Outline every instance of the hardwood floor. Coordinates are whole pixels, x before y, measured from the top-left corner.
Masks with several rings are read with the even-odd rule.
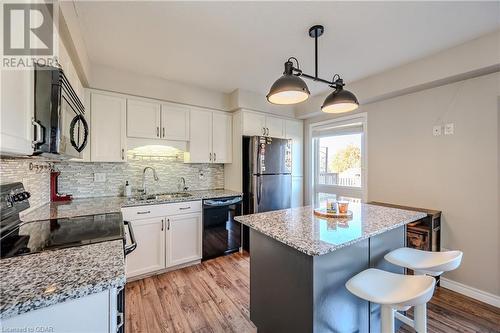
[[[234,332],[239,333],[256,332],[256,328],[249,320],[249,255],[237,253],[229,256],[213,259],[198,265],[128,283],[126,289],[126,333],[139,332],[151,333],[162,332]],[[428,307],[428,333],[468,332],[500,332],[500,310],[443,288],[438,288]],[[415,332],[410,327],[402,327],[400,333]]]

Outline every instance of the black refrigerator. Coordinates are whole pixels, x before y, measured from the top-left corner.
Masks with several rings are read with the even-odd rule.
[[[290,208],[291,204],[291,140],[261,136],[243,137],[243,183],[244,201],[243,208],[244,214],[249,214],[276,210]]]

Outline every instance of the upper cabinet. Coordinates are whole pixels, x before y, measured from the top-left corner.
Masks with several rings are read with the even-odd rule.
[[[189,115],[190,109],[184,106],[168,103],[161,104],[154,101],[131,99],[127,98],[127,137],[154,139],[176,140],[187,141],[189,138]]]
[[[160,138],[160,104],[152,102],[140,100],[127,99],[127,137],[144,138]]]
[[[218,112],[213,112],[212,117],[212,162],[217,163],[232,163],[232,116],[229,114]]]
[[[285,138],[284,131],[284,120],[280,118],[266,115],[249,111],[243,111],[243,135],[248,136],[267,136],[281,138]]]
[[[166,102],[161,103],[151,99],[132,97],[120,94],[90,90],[91,120],[92,129],[91,134],[91,161],[119,162],[126,161],[126,150],[127,138],[141,138],[143,143],[172,145],[172,141],[187,141],[185,159],[185,163],[232,163],[232,114],[220,111],[216,111]]]
[[[303,176],[303,125],[302,121],[292,120],[285,120],[285,137],[292,140],[292,176],[300,177]]]
[[[191,110],[190,121],[190,130],[189,151],[186,155],[185,160],[186,163],[232,163],[232,120],[231,115],[223,112],[213,111],[198,108]]]
[[[212,163],[212,111],[197,109],[191,111],[190,122],[190,128],[189,153],[186,155],[185,162],[190,163]]]
[[[126,99],[115,95],[98,92],[92,92],[90,97],[91,103],[91,160],[97,162],[122,162],[126,161]]]
[[[266,116],[258,113],[248,112],[244,111],[243,114],[243,132],[242,130],[244,136],[261,136],[266,134],[265,128],[266,124]]]
[[[270,116],[266,116],[266,135],[271,137],[284,138],[285,136],[285,120],[280,118]]]
[[[33,76],[33,71],[23,70],[6,70],[1,73],[0,78],[1,82],[0,101],[0,153],[7,154],[31,155],[33,152],[32,144],[33,136],[33,130],[32,121],[34,109],[33,96],[33,87],[34,83]]]
[[[189,128],[190,108],[183,106],[169,103],[167,104],[162,104],[161,109],[161,138],[169,140],[174,140],[189,141]]]

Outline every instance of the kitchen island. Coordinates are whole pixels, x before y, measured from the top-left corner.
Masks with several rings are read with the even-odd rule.
[[[403,273],[402,269],[385,262],[383,256],[389,251],[404,246],[406,241],[405,232],[406,224],[425,217],[424,213],[364,204],[351,204],[352,217],[329,219],[315,217],[312,207],[303,207],[236,217],[236,220],[250,227],[250,318],[261,332],[379,332],[379,307],[351,295],[345,287],[345,282],[359,272],[370,267],[374,267],[394,272]]]

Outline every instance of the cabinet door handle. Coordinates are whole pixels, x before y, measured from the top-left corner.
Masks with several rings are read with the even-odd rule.
[[[214,163],[216,160],[216,153],[215,152],[213,153],[214,157]]]
[[[35,127],[36,131],[36,136],[35,140],[32,143],[33,148],[36,148],[37,145],[43,143],[43,139],[42,126],[37,122],[33,119],[32,120],[32,125]]]
[[[121,159],[124,160],[124,150],[122,147],[121,152]]]
[[[169,220],[168,218],[167,223],[168,221],[167,230],[170,230],[170,219]]]
[[[163,135],[163,138],[165,138],[165,129],[163,126],[162,130],[163,134],[162,132]]]
[[[161,223],[161,231],[165,230],[164,229],[164,221],[162,218]]]
[[[212,161],[212,153],[210,153],[209,156],[209,160]]]
[[[262,128],[263,132],[263,135],[267,134],[266,133],[266,131],[264,127]]]
[[[159,137],[160,137],[159,131],[159,127],[157,125],[156,130],[156,134],[157,132],[156,136]]]
[[[189,206],[187,207],[180,207],[179,210],[186,210],[192,208]]]
[[[148,214],[151,212],[149,211],[139,211],[136,213],[140,215],[144,214]]]
[[[269,135],[269,128],[266,127],[267,135],[268,137]]]

